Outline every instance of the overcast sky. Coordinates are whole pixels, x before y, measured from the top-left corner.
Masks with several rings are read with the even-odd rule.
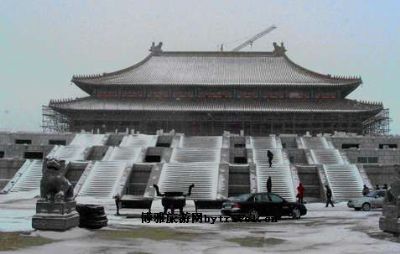
[[[279,27],[246,50],[272,51],[272,41],[284,42],[287,48],[287,55],[295,62],[314,71],[339,75],[361,75],[364,84],[351,94],[350,98],[383,102],[385,107],[390,108],[392,134],[400,134],[399,72],[400,64],[400,1],[348,1],[270,1],[264,0],[254,1],[212,0],[192,1],[188,0],[96,1],[50,0],[46,1],[0,0],[0,130],[41,130],[41,105],[46,105],[51,98],[81,97],[87,95],[69,82],[73,74],[87,74],[109,72],[129,66],[143,59],[147,54],[152,41],[162,41],[164,50],[180,50],[185,51],[217,50],[219,44],[223,43],[228,51],[248,38],[273,24]]]

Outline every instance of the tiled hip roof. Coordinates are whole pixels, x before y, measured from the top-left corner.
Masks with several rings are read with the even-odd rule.
[[[320,85],[340,85],[357,84],[361,83],[361,79],[357,78],[341,78],[324,75],[308,70],[294,63],[285,55],[276,56],[270,52],[164,52],[157,55],[150,55],[141,62],[128,68],[111,73],[94,76],[84,77],[73,76],[73,82],[78,84],[109,85],[209,85],[217,86],[228,85]]]

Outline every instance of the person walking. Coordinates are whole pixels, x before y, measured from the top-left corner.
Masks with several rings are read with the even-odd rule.
[[[370,192],[369,188],[365,185],[363,186],[362,195],[365,196]]]
[[[380,188],[378,184],[376,184],[375,189],[376,190],[380,190]]]
[[[270,175],[267,180],[267,185],[266,183],[267,188],[267,192],[270,193],[272,192],[272,180]]]
[[[303,203],[304,191],[305,190],[304,187],[301,182],[300,182],[297,188],[297,190],[298,194],[297,192],[298,203],[302,203],[301,204]]]
[[[387,190],[388,188],[388,184],[385,183],[383,187],[384,190]]]
[[[269,150],[267,150],[267,154],[269,166],[271,168],[272,167],[273,153]]]
[[[325,185],[326,189],[326,206],[327,208],[330,203],[333,208],[334,206],[332,199],[332,192],[329,186],[327,185]]]
[[[118,215],[119,217],[120,213],[119,212],[121,204],[121,196],[118,194],[117,193],[114,197],[116,206],[116,211],[117,209],[116,215]]]

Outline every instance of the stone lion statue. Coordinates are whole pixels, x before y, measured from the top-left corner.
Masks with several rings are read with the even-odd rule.
[[[397,236],[400,236],[400,180],[398,174],[395,178],[394,182],[391,183],[389,188],[386,193],[384,202],[383,206],[382,215],[379,220],[379,228],[384,231],[391,233]],[[395,173],[399,174],[400,170]]]
[[[66,179],[64,175],[66,167],[65,160],[59,160],[51,158],[45,158],[43,165],[42,173],[43,171],[42,178],[40,184],[40,194],[41,198],[47,201],[56,202],[65,202],[73,200],[73,187],[71,183]]]
[[[400,170],[397,170],[395,175],[394,177],[394,181],[391,183],[389,188],[386,193],[384,201],[385,204],[388,204],[397,205],[395,204],[399,201],[400,204]]]
[[[385,204],[396,204],[397,201],[400,200],[400,180],[396,180],[398,181],[393,182],[390,187],[386,193],[385,198]]]

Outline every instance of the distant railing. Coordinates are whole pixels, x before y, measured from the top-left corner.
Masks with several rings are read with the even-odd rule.
[[[50,99],[49,105],[63,103],[67,103],[75,101],[80,100],[86,99],[88,97],[78,98],[80,97],[76,97],[74,98],[70,98],[54,99]]]
[[[100,74],[88,74],[90,75],[75,74],[73,75],[72,79],[83,79],[98,78],[103,76],[107,73],[104,73]]]

